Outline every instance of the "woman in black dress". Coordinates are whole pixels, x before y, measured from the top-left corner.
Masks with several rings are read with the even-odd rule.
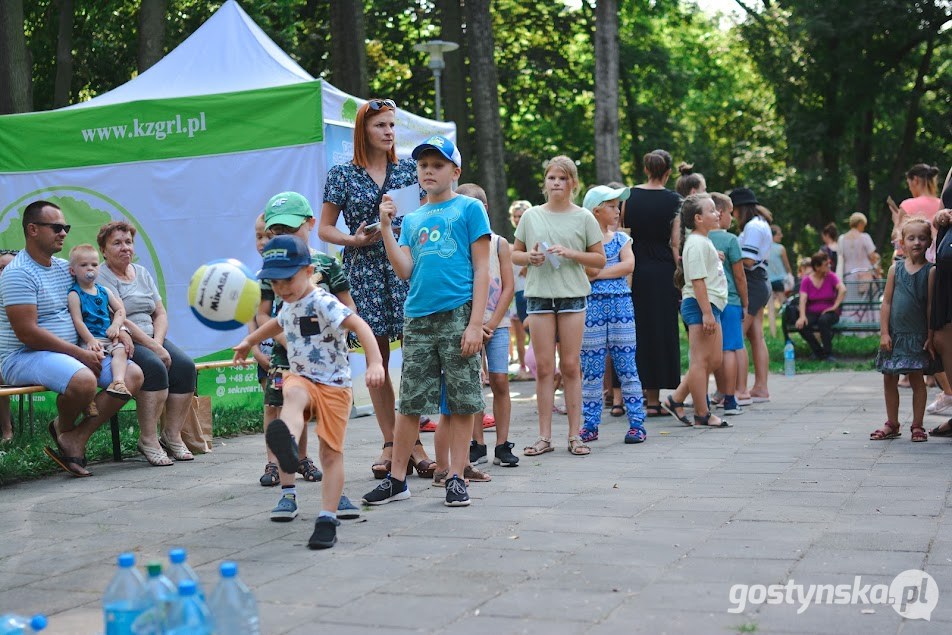
[[[943,209],[936,214],[932,222],[937,229],[936,254],[934,287],[932,291],[931,324],[930,328],[934,330],[934,343],[946,373],[952,370],[952,230],[952,170],[949,170],[941,195]],[[931,436],[952,437],[952,419],[929,431]]]
[[[675,260],[678,253],[680,224],[677,218],[681,200],[679,195],[665,187],[672,170],[671,154],[663,150],[656,150],[644,155],[644,171],[649,181],[633,188],[625,208],[625,226],[630,228],[636,265],[632,278],[632,297],[634,305],[637,347],[636,364],[641,378],[648,416],[662,416],[666,414],[660,403],[660,388],[675,389],[680,381],[679,317],[678,313],[679,291],[674,285]]]

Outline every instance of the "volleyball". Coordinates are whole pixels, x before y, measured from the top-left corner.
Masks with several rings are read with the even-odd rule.
[[[192,276],[188,291],[188,303],[193,313],[200,322],[215,330],[234,330],[242,327],[254,318],[260,299],[260,287],[254,273],[238,260],[232,259],[219,259],[202,265]]]

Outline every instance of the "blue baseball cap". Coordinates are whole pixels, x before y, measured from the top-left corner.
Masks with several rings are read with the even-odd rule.
[[[415,147],[411,154],[413,160],[418,160],[420,155],[427,150],[436,150],[455,165],[461,168],[461,155],[458,149],[452,141],[440,135],[434,135],[419,145]]]
[[[300,237],[289,235],[280,235],[267,242],[262,251],[263,267],[257,274],[257,279],[279,280],[291,278],[303,268],[309,266],[312,262],[310,251],[306,243]]]

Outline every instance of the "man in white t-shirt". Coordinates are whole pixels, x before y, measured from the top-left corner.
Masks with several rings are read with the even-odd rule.
[[[5,269],[0,281],[0,335],[0,374],[9,385],[43,385],[60,395],[56,401],[58,417],[49,427],[54,446],[44,450],[62,469],[77,477],[92,475],[86,468],[85,446],[93,432],[123,405],[123,401],[104,392],[96,396],[97,383],[103,389],[112,382],[111,357],[77,346],[78,337],[67,307],[67,292],[73,281],[68,261],[53,256],[61,251],[70,227],[59,207],[47,201],[35,201],[26,206],[23,214],[24,248]],[[129,361],[125,384],[133,395],[141,385],[143,377],[140,369]],[[119,337],[132,357],[132,341],[127,331],[121,331]],[[95,416],[80,417],[82,412],[94,399],[98,412]]]

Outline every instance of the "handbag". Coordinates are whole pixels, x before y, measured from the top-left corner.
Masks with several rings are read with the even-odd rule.
[[[195,395],[190,401],[186,410],[181,435],[183,442],[193,454],[204,454],[212,451],[212,418],[211,400],[210,396],[199,396]],[[163,412],[161,422],[164,428],[167,413]]]

